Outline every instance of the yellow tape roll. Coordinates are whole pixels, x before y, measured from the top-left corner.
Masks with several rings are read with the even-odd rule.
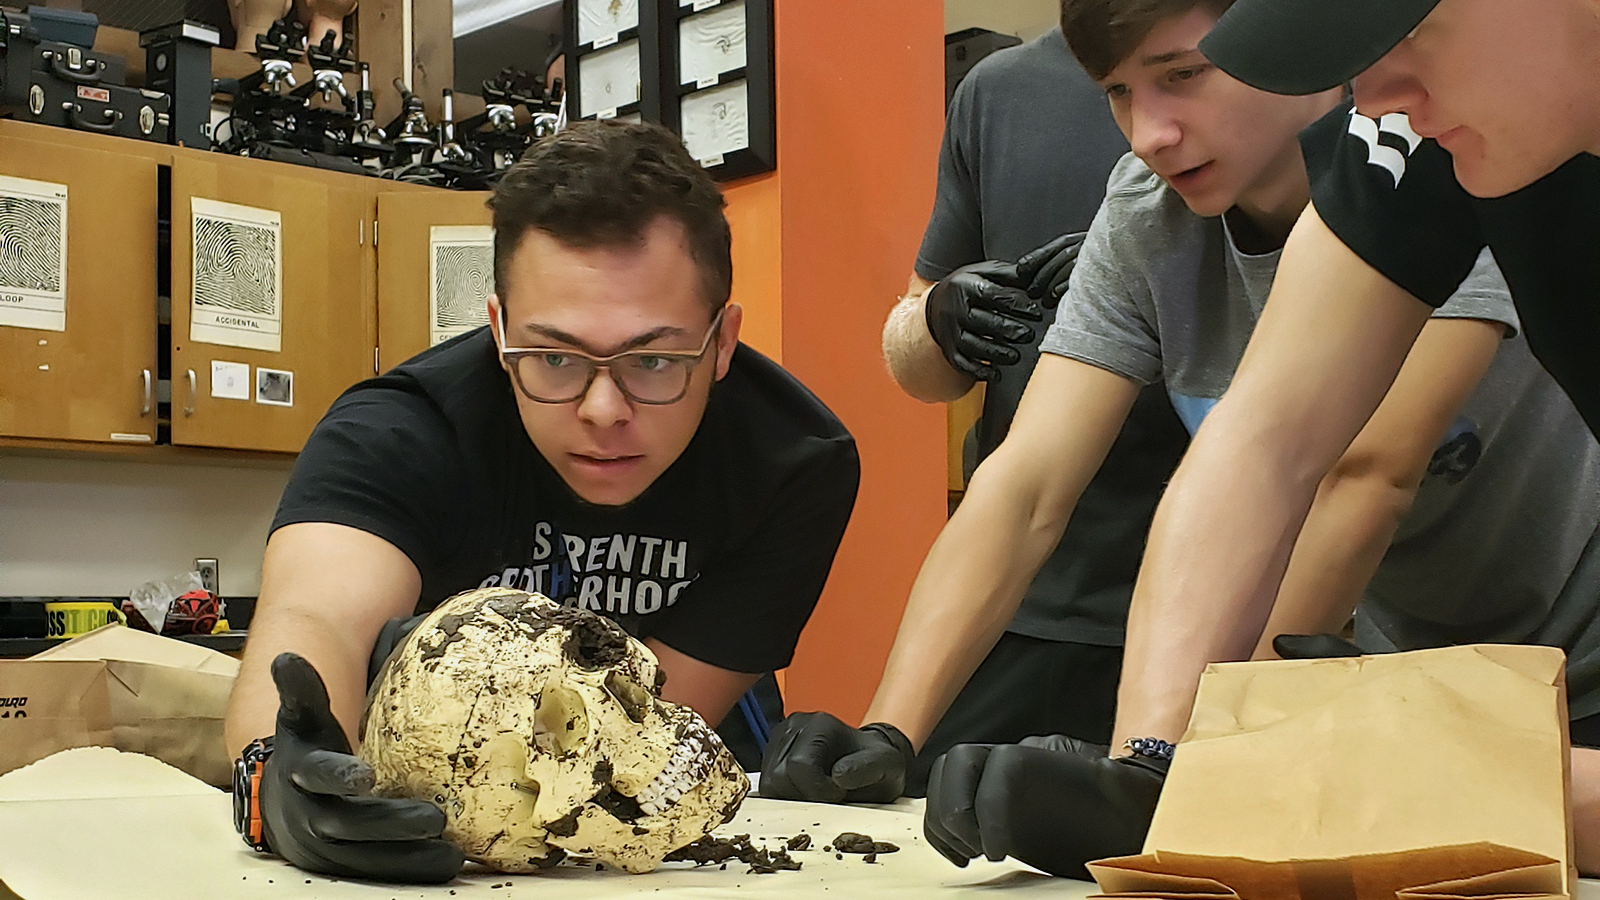
[[[79,636],[111,623],[126,625],[126,617],[114,603],[107,601],[55,601],[46,603],[48,636],[52,638],[69,638]]]

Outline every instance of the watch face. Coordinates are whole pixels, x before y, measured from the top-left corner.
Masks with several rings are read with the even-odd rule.
[[[248,820],[248,790],[249,780],[247,762],[241,758],[234,762],[233,785],[233,817],[236,830],[240,835],[245,835],[247,831]]]

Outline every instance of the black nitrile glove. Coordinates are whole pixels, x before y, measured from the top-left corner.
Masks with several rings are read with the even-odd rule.
[[[1137,756],[1113,758],[1097,755],[1103,748],[1069,740],[1063,750],[1017,745],[957,745],[934,762],[930,775],[923,832],[931,845],[958,867],[980,855],[997,862],[1009,856],[1054,875],[1088,880],[1087,861],[1140,853],[1167,772],[1167,762]]]
[[[346,735],[332,714],[324,684],[312,665],[297,654],[281,653],[272,663],[272,675],[281,698],[272,753],[265,763],[260,788],[260,806],[265,840],[271,850],[301,869],[328,875],[396,882],[439,883],[451,880],[463,865],[463,852],[441,838],[446,816],[437,806],[424,801],[370,797],[374,776],[370,766],[352,754]]]
[[[1272,644],[1274,650],[1283,660],[1355,657],[1365,655],[1363,651],[1352,643],[1336,635],[1327,634],[1295,635],[1284,634],[1274,637]]]
[[[889,803],[899,798],[904,790],[906,772],[915,754],[909,740],[894,726],[879,722],[854,729],[825,711],[789,714],[773,733],[763,756],[760,784],[761,797],[834,803],[843,802]]]
[[[1087,742],[1062,734],[1052,734],[1048,735],[1036,735],[1025,737],[1018,742],[1020,746],[1072,752],[1093,758],[1103,757],[1109,755],[1109,746]]]
[[[1042,322],[1043,314],[1040,304],[1025,293],[1026,280],[1021,279],[1014,264],[995,261],[985,261],[960,267],[931,288],[925,300],[925,316],[930,333],[949,364],[957,370],[981,381],[999,380],[999,366],[1015,364],[1022,358],[1013,345],[1031,344],[1034,334],[1027,322]]]
[[[367,682],[369,689],[375,683],[382,672],[384,665],[394,651],[424,620],[428,614],[424,613],[408,617],[398,617],[389,619],[381,629],[375,641],[374,648],[370,657]]]
[[[1027,283],[1026,291],[1029,296],[1040,301],[1045,309],[1055,309],[1067,290],[1070,276],[1086,236],[1086,232],[1076,232],[1060,236],[1029,252],[1019,259],[1016,267],[1019,279]]]

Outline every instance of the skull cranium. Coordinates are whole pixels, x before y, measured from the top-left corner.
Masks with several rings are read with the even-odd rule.
[[[712,729],[693,710],[659,700],[661,676],[653,654],[609,619],[561,606],[538,594],[487,587],[442,602],[392,654],[369,694],[360,754],[375,770],[378,795],[427,799],[441,806],[448,818],[444,836],[461,847],[469,858],[505,872],[528,872],[553,865],[570,852],[634,873],[653,870],[667,854],[732,819],[749,788],[748,779]]]

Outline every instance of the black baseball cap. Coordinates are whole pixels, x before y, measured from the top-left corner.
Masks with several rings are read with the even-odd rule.
[[[1254,87],[1277,94],[1304,95],[1327,90],[1349,81],[1379,60],[1420,24],[1440,0],[1238,0],[1198,45],[1203,54],[1231,76]]]

